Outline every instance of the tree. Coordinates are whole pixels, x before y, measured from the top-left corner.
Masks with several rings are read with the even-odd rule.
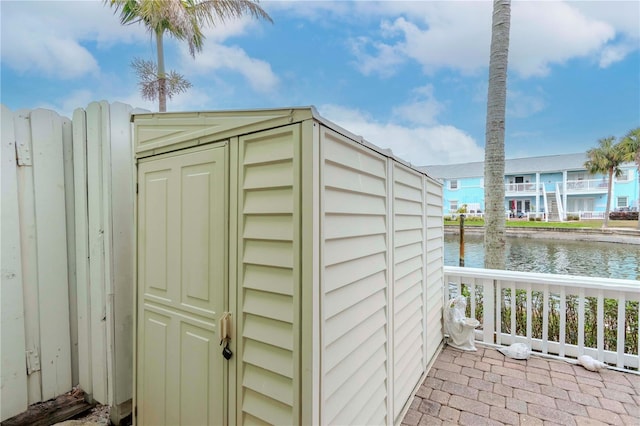
[[[202,51],[204,36],[202,30],[204,26],[212,26],[246,14],[272,22],[271,18],[258,4],[257,0],[120,0],[103,0],[120,13],[120,20],[123,25],[142,23],[155,36],[157,53],[157,63],[136,59],[132,64],[141,81],[141,92],[144,98],[152,100],[158,99],[160,112],[166,111],[166,98],[187,90],[191,85],[184,77],[173,71],[166,73],[165,68],[163,38],[166,33],[178,40],[187,42],[191,56],[195,58],[195,53]]]
[[[485,256],[485,268],[498,269],[505,269],[505,211],[504,204],[505,188],[504,184],[505,156],[504,144],[507,70],[509,43],[510,17],[510,0],[494,0],[493,7],[492,30],[490,53],[489,78],[486,125],[485,160],[484,166],[485,186],[484,194],[485,198],[485,234],[484,238]]]
[[[593,175],[598,174],[607,174],[608,178],[608,185],[606,206],[605,211],[605,215],[602,228],[606,228],[608,224],[612,192],[613,178],[621,175],[620,165],[623,161],[623,153],[619,145],[615,144],[615,137],[611,136],[598,140],[599,147],[588,150],[586,154],[588,159],[584,165],[588,172]]]
[[[620,146],[623,152],[623,162],[636,162],[639,184],[640,187],[640,127],[631,130],[624,136],[620,142]],[[637,227],[640,230],[640,213],[639,215]],[[638,196],[638,206],[640,209],[640,193]]]

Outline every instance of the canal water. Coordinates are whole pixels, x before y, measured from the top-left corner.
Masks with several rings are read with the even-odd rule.
[[[640,246],[636,245],[626,244],[584,241],[533,239],[529,238],[507,237],[507,250],[506,269],[516,271],[549,273],[640,280]],[[465,266],[483,268],[484,264],[483,235],[465,234]],[[445,234],[445,242],[444,249],[445,265],[457,266],[459,261],[459,235]]]

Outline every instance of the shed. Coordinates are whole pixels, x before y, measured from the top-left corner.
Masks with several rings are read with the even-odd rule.
[[[319,116],[313,107],[264,110],[137,114],[133,115],[137,177],[137,266],[136,303],[135,403],[138,424],[397,424],[442,341],[443,269],[442,187],[438,181],[372,144]],[[219,322],[224,313],[230,313],[230,359],[223,358]]]

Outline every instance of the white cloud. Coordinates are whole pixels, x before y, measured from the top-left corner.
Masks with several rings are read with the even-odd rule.
[[[119,41],[141,40],[146,35],[141,27],[123,27],[108,7],[97,1],[3,1],[2,6],[1,24],[2,40],[2,48],[1,55],[3,63],[19,72],[40,72],[47,76],[65,79],[72,79],[88,74],[99,72],[99,65],[96,59],[83,43],[89,41],[96,41],[99,47]]]
[[[587,17],[578,10],[567,3],[557,2],[516,2],[512,8],[510,64],[518,74],[524,77],[537,76],[543,76],[549,73],[551,64],[562,64],[573,58],[595,56],[615,37],[615,27],[605,22]]]
[[[544,98],[544,94],[539,88],[533,93],[528,93],[518,90],[513,89],[507,91],[507,114],[517,118],[525,118],[535,114],[541,111],[547,106]]]
[[[391,122],[379,122],[361,111],[336,105],[324,105],[318,108],[323,116],[350,131],[356,134],[361,135],[368,141],[382,148],[390,148],[396,156],[417,166],[432,164],[445,164],[471,162],[484,157],[484,150],[478,146],[473,138],[463,131],[449,125],[419,126],[405,126]]]
[[[491,2],[383,2],[379,3],[357,2],[355,8],[359,16],[368,14],[381,16],[377,37],[358,38],[350,41],[359,64],[358,69],[365,74],[377,72],[384,76],[392,75],[406,60],[412,60],[422,65],[425,73],[430,74],[444,68],[457,70],[465,74],[474,73],[488,66],[492,7]],[[548,1],[542,2],[517,1],[512,4],[511,32],[509,66],[511,70],[522,77],[546,76],[553,64],[563,64],[574,58],[592,58],[603,67],[622,59],[631,52],[640,48],[637,22],[640,15],[640,4],[636,2],[573,2]]]
[[[435,125],[437,122],[437,117],[444,109],[444,105],[437,100],[433,94],[434,89],[433,85],[429,84],[413,90],[413,95],[410,101],[402,105],[393,108],[392,113],[393,118],[399,121],[423,125]]]
[[[406,61],[405,57],[394,47],[380,42],[372,42],[368,37],[361,36],[348,41],[349,46],[356,59],[352,63],[362,74],[367,75],[377,74],[383,77],[389,77],[393,75],[398,66]],[[370,51],[369,44],[375,53],[367,53]]]
[[[260,92],[269,92],[273,90],[277,87],[279,80],[272,70],[268,62],[248,56],[244,50],[236,46],[227,46],[211,41],[204,45],[203,52],[199,54],[192,60],[187,49],[183,45],[181,52],[183,59],[183,64],[186,72],[197,74],[208,74],[212,71],[220,70],[224,69],[234,71],[244,76],[253,89]]]

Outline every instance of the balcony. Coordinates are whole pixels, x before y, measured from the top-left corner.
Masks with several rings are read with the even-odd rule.
[[[536,183],[509,183],[505,185],[505,196],[515,196],[522,195],[520,196],[529,195],[536,195]],[[538,187],[540,192],[544,190],[541,184]]]
[[[452,267],[444,267],[445,300],[462,293],[468,297],[467,315],[482,322],[476,331],[477,352],[464,352],[445,346],[434,362],[403,420],[403,424],[548,424],[637,424],[640,417],[640,364],[639,349],[640,286],[638,281]],[[534,352],[528,360],[508,359],[494,348],[515,342],[529,343]],[[609,368],[596,372],[591,372],[576,364],[575,358],[583,353],[608,364]]]
[[[566,188],[567,194],[596,193],[606,193],[608,188],[608,179],[593,179],[591,180],[568,180],[566,183]]]

